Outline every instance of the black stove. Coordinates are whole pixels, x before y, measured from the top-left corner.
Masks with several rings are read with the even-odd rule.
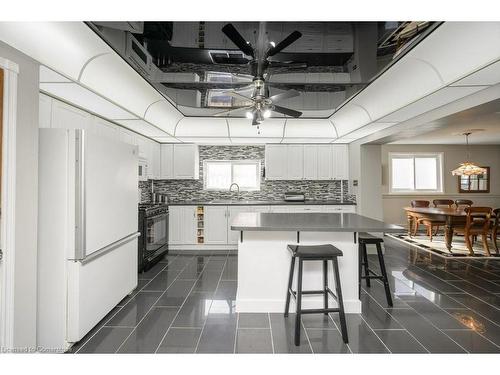
[[[138,268],[139,272],[145,272],[162,259],[168,253],[168,230],[169,208],[167,204],[151,204],[139,204],[139,230],[141,234],[138,243]]]

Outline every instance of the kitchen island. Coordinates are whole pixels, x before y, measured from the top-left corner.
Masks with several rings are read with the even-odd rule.
[[[393,233],[405,231],[402,227],[382,222],[352,213],[254,213],[239,213],[231,223],[231,230],[239,231],[238,250],[238,280],[236,306],[237,312],[283,312],[284,308],[291,255],[287,248],[287,244],[332,244],[343,251],[343,256],[339,258],[339,265],[345,313],[361,313],[361,304],[358,294],[358,247],[355,235],[360,232],[383,233]],[[304,263],[303,290],[322,289],[322,274],[321,261]],[[322,307],[322,296],[303,296],[303,308]],[[329,285],[333,290],[334,284],[331,269],[329,269]],[[329,306],[336,307],[336,302],[331,298]],[[292,298],[291,312],[295,309]]]

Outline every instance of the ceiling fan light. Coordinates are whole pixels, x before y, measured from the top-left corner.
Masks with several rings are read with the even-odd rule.
[[[253,116],[252,112],[248,111],[247,111],[245,115],[246,115],[246,118],[251,119],[253,118]]]
[[[481,175],[487,173],[486,169],[476,165],[474,163],[468,162],[463,162],[465,163],[461,163],[459,167],[452,171],[452,175],[456,176],[460,176],[465,175],[465,176],[476,175]]]
[[[269,118],[271,115],[271,111],[268,109],[263,112],[263,117],[265,118]]]

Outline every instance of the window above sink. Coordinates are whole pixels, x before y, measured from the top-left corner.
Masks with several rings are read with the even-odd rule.
[[[237,184],[240,191],[256,191],[260,190],[260,178],[261,162],[258,160],[205,160],[203,163],[204,179],[204,190],[229,191],[232,184]]]

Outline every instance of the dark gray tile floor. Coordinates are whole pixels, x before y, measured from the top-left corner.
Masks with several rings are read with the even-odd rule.
[[[139,275],[138,288],[123,300],[83,339],[71,349],[71,353],[500,353],[500,260],[464,260],[442,259],[385,237],[386,261],[394,303],[393,309],[387,307],[382,283],[373,280],[371,288],[362,287],[362,314],[347,314],[349,344],[344,344],[339,331],[338,316],[305,315],[302,322],[301,346],[293,345],[294,315],[284,319],[283,314],[239,314],[235,312],[237,265],[237,252],[195,253],[169,256],[147,272]],[[377,257],[369,256],[370,267],[378,271]]]

